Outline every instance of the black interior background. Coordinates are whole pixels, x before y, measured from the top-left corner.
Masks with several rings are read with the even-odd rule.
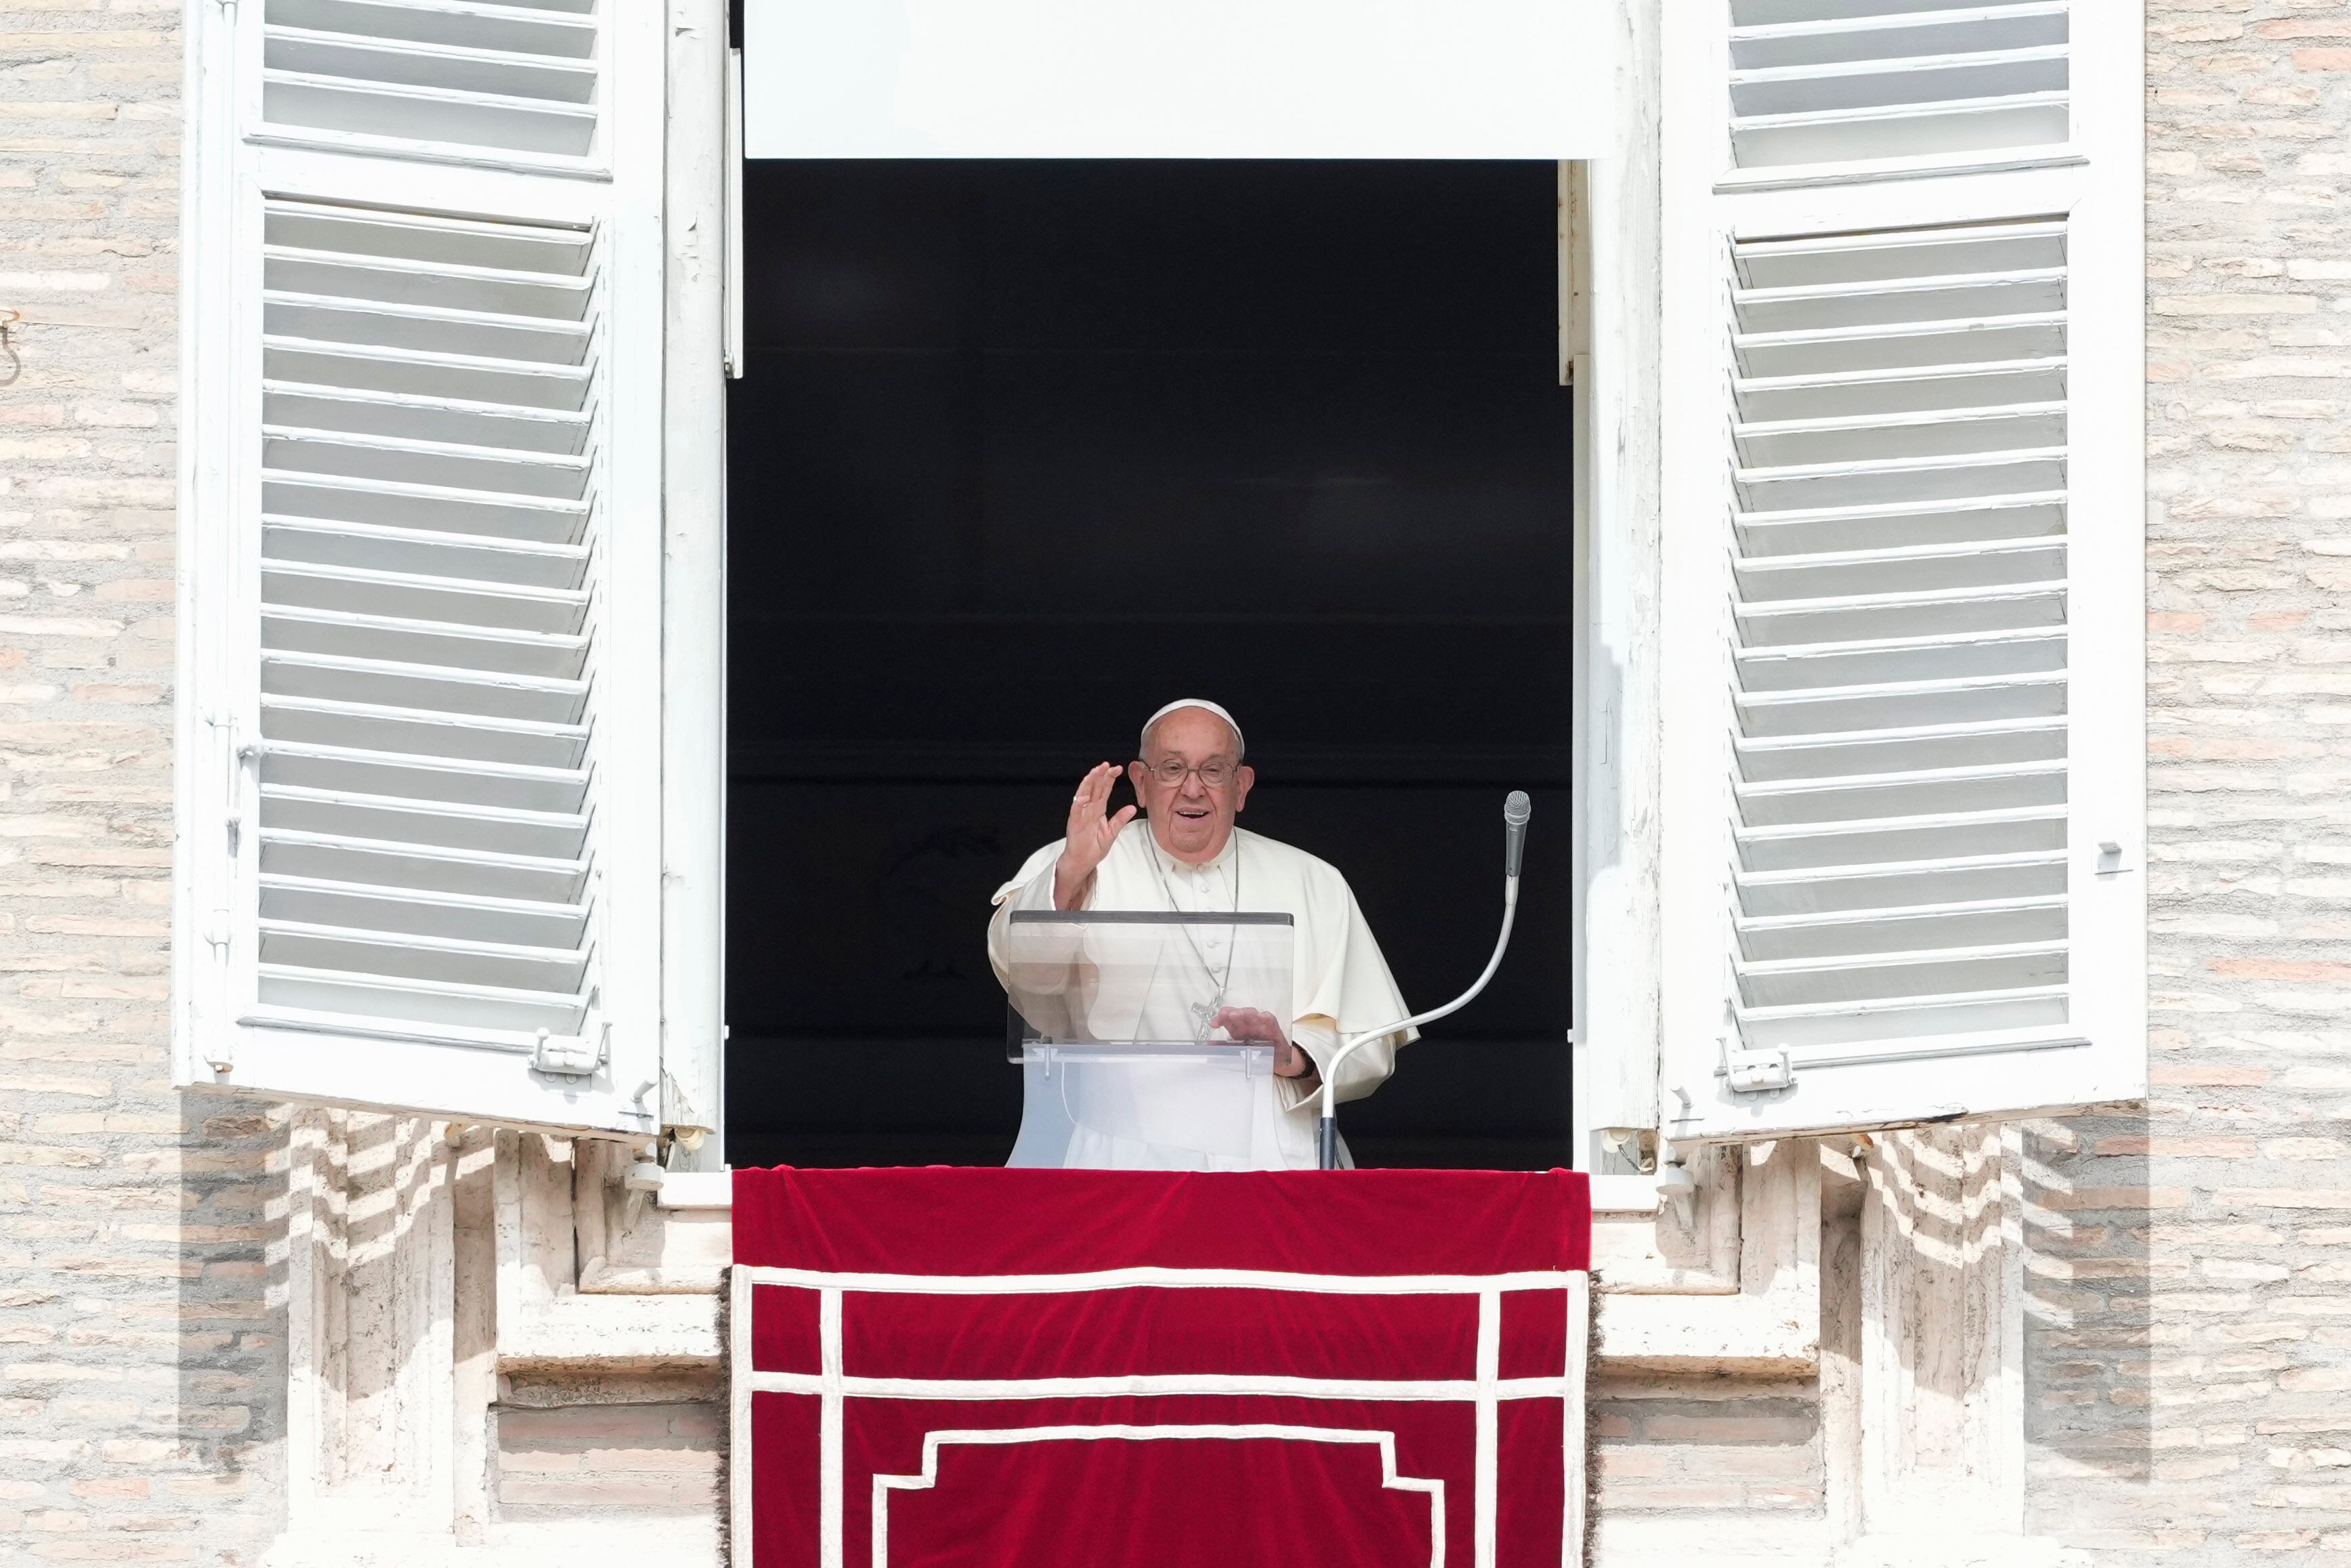
[[[1568,1162],[1570,394],[1556,380],[1555,166],[1547,163],[751,162],[746,171],[747,376],[729,389],[728,1158],[737,1165],[1000,1163],[1019,1125],[1019,1074],[1003,1059],[1003,1003],[983,951],[990,893],[1031,851],[1059,835],[1071,784],[1093,762],[1130,758],[1143,716],[1178,695],[1221,700],[1243,721],[1259,780],[1241,823],[1321,854],[1347,874],[1413,1006],[1445,1000],[1481,967],[1499,916],[1501,793],[1527,787],[1537,805],[1517,942],[1489,995],[1405,1052],[1395,1081],[1341,1116],[1360,1164],[1536,1167]]]

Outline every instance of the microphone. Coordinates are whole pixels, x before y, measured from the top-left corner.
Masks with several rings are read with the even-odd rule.
[[[1339,1067],[1355,1051],[1370,1041],[1454,1014],[1479,996],[1498,969],[1510,943],[1514,925],[1525,831],[1531,811],[1531,799],[1524,790],[1513,790],[1507,796],[1503,813],[1506,829],[1507,863],[1503,915],[1498,941],[1484,970],[1465,992],[1447,1004],[1345,1040],[1322,1072],[1322,1083],[1315,1092],[1320,1104],[1317,1124],[1318,1165],[1323,1170],[1335,1169],[1338,1162],[1338,1136],[1335,1120],[1335,1091]]]
[[[1503,810],[1506,831],[1506,876],[1514,880],[1520,876],[1526,831],[1531,810],[1530,796],[1523,790],[1513,790],[1507,796]]]

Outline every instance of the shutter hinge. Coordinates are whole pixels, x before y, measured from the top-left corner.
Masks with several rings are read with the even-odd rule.
[[[215,1074],[225,1075],[233,1071],[235,1030],[229,1028],[213,1027],[199,1030],[205,1041],[202,1049],[205,1062]],[[234,927],[229,909],[217,906],[205,916],[202,935],[213,949],[216,962],[225,967],[231,956]]]
[[[1719,1037],[1718,1044],[1721,1061],[1715,1073],[1733,1093],[1758,1093],[1787,1089],[1793,1086],[1793,1065],[1786,1048],[1761,1051],[1731,1048],[1727,1037]]]
[[[587,1035],[557,1037],[545,1028],[538,1030],[532,1065],[535,1071],[555,1076],[591,1077],[607,1061],[611,1024],[607,1020],[592,1037]]]

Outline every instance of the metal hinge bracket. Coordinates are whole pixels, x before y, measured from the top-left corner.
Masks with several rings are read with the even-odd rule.
[[[535,1071],[555,1076],[591,1077],[607,1061],[611,1023],[605,1022],[594,1035],[556,1037],[545,1029],[538,1030],[532,1065]]]
[[[1727,1038],[1719,1038],[1718,1043],[1721,1060],[1716,1072],[1733,1093],[1758,1093],[1787,1089],[1793,1086],[1794,1073],[1789,1051],[1785,1048],[1761,1051],[1731,1048]]]

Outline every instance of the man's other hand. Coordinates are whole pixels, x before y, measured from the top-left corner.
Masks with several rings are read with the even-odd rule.
[[[1066,911],[1081,907],[1090,889],[1097,868],[1122,831],[1136,816],[1138,806],[1131,804],[1106,817],[1105,807],[1121,770],[1105,761],[1082,777],[1071,800],[1064,844],[1054,871],[1053,902],[1056,909]]]
[[[1273,1069],[1276,1075],[1287,1078],[1312,1077],[1316,1071],[1312,1058],[1288,1037],[1275,1016],[1259,1009],[1227,1006],[1211,1021],[1211,1028],[1223,1028],[1234,1041],[1270,1044],[1276,1048]]]

